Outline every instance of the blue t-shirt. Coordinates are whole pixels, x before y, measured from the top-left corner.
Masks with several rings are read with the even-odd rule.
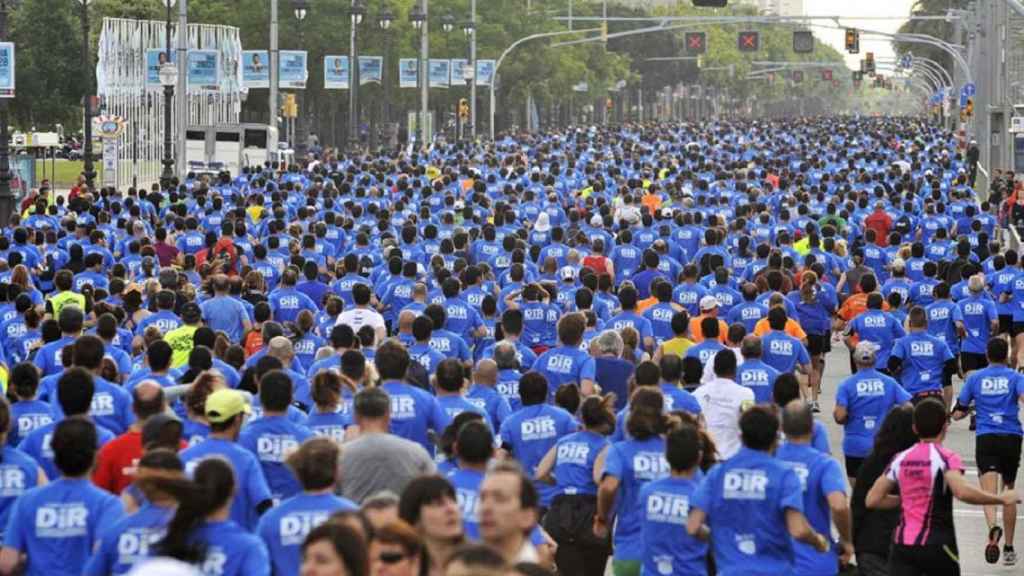
[[[239,301],[229,296],[217,296],[206,301],[201,305],[202,317],[210,328],[216,331],[224,331],[232,343],[241,343],[244,329],[243,322],[248,320],[248,313],[244,305]]]
[[[73,479],[61,478],[52,483],[30,490],[16,501],[10,513],[4,536],[4,545],[27,555],[25,574],[31,576],[78,575],[90,557],[98,536],[123,515],[120,499],[94,486],[89,479]]]
[[[506,398],[494,388],[487,385],[475,384],[467,391],[465,399],[485,412],[489,421],[492,430],[499,430],[502,423],[512,412],[510,405]]]
[[[2,460],[0,460],[0,527],[6,527],[14,503],[24,493],[37,486],[39,478],[39,466],[33,458],[13,447],[5,446],[2,453]]]
[[[499,435],[502,444],[509,447],[512,454],[520,463],[531,477],[535,476],[537,466],[550,449],[560,438],[577,431],[577,423],[574,417],[562,408],[545,404],[524,407],[510,415],[502,425]],[[556,493],[556,488],[546,483],[535,482],[543,506],[548,506]]]
[[[797,365],[806,365],[810,363],[810,358],[806,347],[798,340],[782,331],[773,330],[762,337],[762,361],[780,373],[793,372]]]
[[[962,352],[981,354],[986,352],[987,343],[991,335],[991,325],[998,321],[998,313],[995,303],[986,296],[970,296],[958,303],[962,313],[966,336],[962,342]]]
[[[291,422],[287,416],[264,416],[248,422],[239,435],[238,444],[250,451],[259,461],[274,500],[280,500],[292,497],[301,492],[301,487],[291,470],[285,463],[286,457],[313,434],[309,429]]]
[[[911,399],[911,395],[892,378],[874,369],[862,369],[840,383],[836,392],[836,405],[847,409],[847,421],[844,427],[843,451],[845,455],[855,457],[865,457],[871,451],[875,435],[884,418],[894,406],[907,402]]]
[[[8,445],[13,447],[34,430],[53,422],[52,412],[49,404],[39,400],[23,400],[13,403],[10,408],[12,425],[8,437]]]
[[[479,519],[478,512],[480,487],[484,478],[484,473],[476,470],[456,467],[446,474],[456,493],[456,498],[461,514],[465,536],[471,540],[479,540],[480,536],[479,529]]]
[[[643,555],[642,521],[644,516],[640,494],[641,488],[647,483],[667,477],[671,470],[664,456],[665,440],[658,435],[644,440],[628,440],[612,444],[607,451],[603,476],[610,476],[620,480],[615,506],[615,520],[613,538],[614,560],[641,560]]]
[[[273,565],[273,571],[276,576],[297,576],[301,565],[301,545],[310,531],[323,523],[335,512],[357,510],[358,506],[350,500],[330,494],[308,494],[302,493],[284,501],[264,514],[259,521],[257,533],[269,552]]]
[[[256,509],[259,504],[272,498],[272,496],[259,461],[250,451],[236,443],[218,438],[208,438],[203,441],[188,448],[180,453],[180,457],[185,466],[186,471],[190,476],[197,465],[206,458],[219,457],[226,459],[232,466],[237,484],[231,508],[231,519],[243,528],[250,531],[255,530],[259,517]]]
[[[61,476],[54,462],[54,454],[50,444],[54,430],[59,422],[53,422],[49,424],[38,428],[25,437],[16,448],[31,457],[38,463],[48,478],[52,479]],[[97,441],[97,449],[114,439],[115,435],[102,426],[96,425]]]
[[[597,495],[597,486],[593,478],[595,461],[600,453],[609,443],[608,439],[604,436],[587,430],[583,430],[564,437],[558,440],[555,447],[555,461],[553,469],[553,475],[556,481],[556,495],[566,494],[571,495]]]
[[[440,409],[441,419],[439,423],[439,430],[442,431],[449,426],[456,416],[466,411],[475,412],[483,416],[484,422],[490,426],[490,419],[486,411],[464,397],[460,395],[450,396],[436,396],[436,401]]]
[[[876,355],[875,369],[883,369],[887,366],[889,355],[896,340],[906,335],[902,326],[892,315],[880,310],[867,310],[854,318],[848,328],[851,333],[855,333],[861,341],[868,341],[877,344],[880,348]]]
[[[925,332],[913,332],[896,341],[891,353],[891,357],[901,359],[902,365],[899,380],[908,393],[915,394],[925,391],[942,389],[944,368],[947,361],[954,358],[953,354],[945,342]]]
[[[533,370],[540,372],[547,378],[549,400],[554,397],[555,393],[560,386],[567,383],[581,384],[583,380],[595,381],[595,361],[587,352],[575,347],[560,346],[546,351],[538,357],[533,366]]]
[[[94,376],[95,391],[91,401],[89,415],[98,426],[102,426],[117,435],[124,433],[136,419],[132,408],[132,396],[122,387],[114,384],[98,376]],[[53,402],[53,418],[58,421],[64,419],[64,414],[59,402]],[[57,398],[56,382],[53,397]]]
[[[346,401],[342,400],[337,410],[333,412],[319,412],[315,407],[311,412],[306,421],[306,427],[315,435],[329,438],[339,443],[344,441],[345,429],[352,425],[352,419],[350,411],[350,404]]]
[[[784,443],[777,450],[775,456],[793,470],[800,481],[803,498],[804,514],[814,530],[820,534],[829,535],[831,528],[831,511],[827,501],[828,495],[836,492],[846,495],[846,480],[838,462],[834,459],[805,444]],[[825,553],[818,552],[810,545],[793,540],[796,557],[793,573],[810,576],[831,576],[837,574],[838,556],[834,545]]]
[[[1022,435],[1022,429],[1019,417],[1019,400],[1024,394],[1024,376],[1004,365],[993,365],[973,373],[967,378],[958,398],[958,404],[966,408],[973,401],[976,407],[977,435],[1002,434]]]
[[[136,512],[120,519],[101,533],[97,548],[82,573],[87,576],[124,575],[154,554],[153,546],[162,539],[166,532],[166,527],[174,515],[174,508],[157,506],[147,502]]]
[[[941,300],[927,306],[926,311],[928,318],[928,332],[946,343],[953,354],[958,354],[960,350],[960,345],[957,328],[957,323],[963,321],[963,315],[959,305],[949,300]]]
[[[618,331],[624,328],[629,327],[636,329],[640,336],[640,344],[643,348],[644,343],[648,338],[653,339],[653,332],[650,320],[638,314],[634,311],[624,311],[610,319],[606,324],[606,328]]]
[[[423,389],[398,381],[386,381],[380,386],[390,396],[391,408],[390,432],[405,439],[419,443],[432,455],[436,452],[428,437],[428,430],[433,430],[438,437],[444,430],[445,418],[435,397]]]
[[[642,509],[642,551],[643,565],[641,574],[653,576],[663,574],[684,574],[696,576],[707,575],[707,544],[686,534],[686,529],[691,497],[698,487],[701,474],[692,478],[670,477],[650,482],[641,488],[639,496],[639,505]]]
[[[785,513],[788,508],[803,512],[803,502],[800,480],[792,469],[766,453],[743,447],[734,456],[711,469],[690,500],[691,509],[696,508],[705,512],[708,524],[713,534],[712,547],[718,572],[722,576],[759,574],[764,575],[793,574],[794,552],[791,539],[786,526]]]
[[[738,366],[736,373],[736,382],[751,389],[754,393],[755,403],[771,403],[773,398],[773,389],[775,381],[779,375],[779,371],[758,359],[748,359]]]
[[[231,520],[220,522],[207,521],[190,535],[191,541],[204,543],[206,547],[206,557],[198,566],[203,575],[234,576],[271,576],[271,565],[267,549],[263,542],[256,536],[247,532]]]

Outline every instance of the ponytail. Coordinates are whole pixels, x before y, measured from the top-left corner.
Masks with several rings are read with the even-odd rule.
[[[160,478],[144,479],[146,491],[156,491],[164,493],[175,499],[178,503],[174,516],[168,525],[166,535],[155,545],[159,555],[167,556],[191,564],[198,564],[204,562],[207,551],[207,543],[192,539],[192,533],[202,525],[207,515],[230,502],[235,486],[234,474],[229,463],[219,458],[210,458],[199,463],[195,470],[192,481],[182,479]]]
[[[800,293],[801,300],[803,303],[810,304],[815,302],[818,277],[816,273],[812,270],[808,270],[803,273],[801,278]]]

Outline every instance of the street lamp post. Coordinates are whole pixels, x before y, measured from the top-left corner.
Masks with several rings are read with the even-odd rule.
[[[383,124],[385,129],[389,134],[388,138],[390,143],[391,119],[391,76],[390,72],[391,50],[391,36],[389,32],[391,26],[395,18],[393,13],[388,6],[384,6],[378,16],[377,25],[384,35],[385,45],[385,51],[382,69],[383,109]]]
[[[450,34],[455,28],[456,21],[454,17],[451,13],[446,13],[441,18],[441,25],[445,40],[445,56],[451,58],[450,43]],[[441,128],[447,136],[446,107],[443,103],[440,107],[442,114],[440,114],[439,122],[441,123]],[[456,111],[455,117],[457,122],[458,115]],[[451,103],[451,98],[448,98],[448,102]]]
[[[463,29],[469,40],[469,64],[472,74],[466,76],[469,87],[470,101],[469,140],[475,140],[477,125],[477,94],[475,76],[477,65],[477,59],[476,12],[476,0],[471,0],[471,9],[470,20],[465,24]]]
[[[90,52],[89,33],[88,6],[91,0],[78,0],[81,6],[81,11],[80,15],[82,32],[82,65],[84,77],[85,95],[83,100],[84,116],[83,161],[84,159],[83,173],[87,188],[91,190],[96,174],[93,161],[92,122],[93,107],[92,102],[93,82],[94,70],[92,65]]]
[[[174,166],[175,162],[172,152],[174,144],[172,138],[172,122],[171,109],[173,105],[174,87],[177,81],[177,66],[171,62],[171,24],[172,10],[177,0],[163,0],[166,8],[165,37],[165,61],[161,66],[159,72],[159,79],[164,91],[164,148],[163,169],[160,179],[161,190],[170,190],[174,176]]]
[[[0,226],[5,227],[9,225],[11,215],[14,211],[15,200],[10,185],[9,137],[8,132],[8,109],[7,98],[0,98]],[[7,20],[9,5],[8,0],[0,0],[0,40],[7,40]]]
[[[421,95],[421,107],[416,125],[416,147],[422,147],[425,133],[424,126],[427,116],[427,96],[429,88],[427,82],[427,67],[425,64],[422,37],[423,32],[426,21],[426,13],[424,7],[425,0],[420,0],[420,4],[415,5],[410,11],[409,16],[410,22],[414,29],[421,32],[421,45],[418,53],[417,74],[417,82],[419,86]]]
[[[293,145],[296,152],[296,161],[300,164],[305,159],[307,144],[307,128],[306,111],[304,107],[304,90],[296,90],[298,116],[296,119],[296,136]],[[304,46],[303,23],[308,13],[308,5],[307,0],[292,0],[293,13],[296,18],[299,36],[299,42],[300,46]]]
[[[357,46],[357,30],[366,13],[366,9],[361,0],[352,0],[349,11],[351,27],[350,34],[350,90],[349,113],[349,140],[350,150],[354,150],[358,147],[359,139],[359,120],[358,97],[360,79]]]

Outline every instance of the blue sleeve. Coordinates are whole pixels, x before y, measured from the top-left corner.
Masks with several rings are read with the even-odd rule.
[[[616,416],[616,425],[614,430],[609,439],[610,442],[618,442],[625,439],[624,429],[625,427],[625,409]]]
[[[495,415],[496,421],[494,424],[496,429],[498,429],[512,413],[510,405],[506,398],[502,396],[498,396],[495,408]]]
[[[588,355],[586,359],[582,362],[579,373],[580,381],[585,380],[595,381],[596,364],[593,358]]]
[[[975,386],[976,379],[974,375],[973,375],[967,379],[967,380],[962,388],[960,393],[957,399],[957,403],[964,407],[968,406],[974,398],[973,390]]]
[[[685,411],[689,412],[695,415],[699,415],[702,413],[702,409],[699,403],[696,399],[692,394],[688,394],[684,396],[683,395],[684,401],[680,407]]]
[[[25,506],[23,497],[15,500],[5,528],[3,546],[11,548],[23,552],[26,548],[26,534],[22,531],[28,529],[33,523],[27,519],[22,519],[22,508]]]
[[[812,436],[812,447],[820,452],[827,454],[831,454],[828,434],[824,424],[818,421],[815,421]]]
[[[111,541],[116,542],[116,535],[108,533],[100,540],[99,545],[86,564],[82,571],[83,576],[105,576],[111,573],[110,553]]]
[[[905,354],[904,345],[902,339],[900,339],[895,342],[890,354],[890,357],[896,358],[901,360],[905,359]]]
[[[847,492],[847,481],[839,465],[838,461],[833,458],[828,458],[821,476],[821,484],[822,494],[826,496],[837,492],[845,495]]]
[[[912,399],[912,395],[908,392],[905,389],[901,384],[897,382],[894,387],[895,400],[897,404],[900,404],[908,402]]]
[[[110,527],[122,518],[124,514],[123,504],[118,497],[110,495],[106,495],[101,507],[99,519],[93,532],[98,540],[100,534],[108,532]]]
[[[240,574],[245,574],[253,576],[270,576],[271,572],[271,564],[266,546],[263,541],[256,538],[246,552],[243,565],[240,570]]]
[[[710,516],[710,507],[713,494],[714,484],[717,480],[719,466],[709,472],[699,484],[691,496],[690,501],[691,510],[697,508],[705,512],[707,516]]]
[[[615,445],[611,445],[608,449],[606,455],[604,471],[602,476],[611,476],[620,479],[622,479],[624,464],[619,448]]]
[[[511,421],[506,420],[503,421],[499,431],[500,441],[502,445],[514,446],[514,442],[513,433],[511,429]]]
[[[801,484],[795,472],[791,469],[786,469],[781,476],[782,483],[779,501],[779,512],[784,513],[786,509],[793,509],[803,513],[803,497]]]
[[[902,323],[897,319],[893,317],[893,329],[895,334],[897,338],[903,338],[906,334],[905,330]]]
[[[848,390],[849,388],[846,384],[845,380],[840,383],[836,391],[836,395],[835,402],[837,406],[847,407],[849,402],[848,395]]]
[[[255,506],[264,501],[271,500],[272,496],[264,475],[263,471],[255,456],[251,456],[249,460],[250,464],[250,469],[247,474],[246,485],[246,491],[250,505]]]
[[[430,403],[429,405],[430,423],[428,427],[434,430],[439,437],[444,431],[445,423],[447,420],[445,412],[437,401],[435,397],[426,395]]]

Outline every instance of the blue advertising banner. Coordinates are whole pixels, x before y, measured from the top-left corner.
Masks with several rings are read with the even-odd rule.
[[[476,79],[477,86],[488,86],[493,82],[496,66],[496,60],[477,60]]]
[[[307,52],[296,50],[283,50],[279,52],[279,73],[280,77],[279,84],[281,88],[290,89],[305,89],[308,77],[307,62]]]
[[[469,65],[469,61],[466,59],[451,59],[451,86],[456,87],[464,85],[466,81],[465,76],[465,71],[464,67]]]
[[[401,58],[399,61],[399,88],[414,88],[418,86],[418,60],[414,58]]]
[[[146,71],[145,84],[147,88],[160,88],[159,72],[161,65],[167,62],[166,52],[162,49],[151,49],[145,51],[146,63]],[[170,62],[176,63],[176,54],[172,51]]]
[[[219,89],[220,80],[219,51],[215,50],[190,50],[188,54],[187,81],[190,90],[215,91]]]
[[[247,50],[242,52],[242,85],[246,88],[269,88],[269,76],[270,62],[268,50]]]
[[[360,85],[364,85],[370,83],[374,83],[381,84],[383,76],[383,58],[379,56],[359,56],[359,75]]]
[[[325,89],[348,89],[350,85],[350,73],[349,60],[348,56],[329,55],[324,57],[324,83]]]
[[[450,61],[446,59],[430,59],[429,64],[429,74],[428,72],[429,86],[432,88],[447,88],[450,83]]]

